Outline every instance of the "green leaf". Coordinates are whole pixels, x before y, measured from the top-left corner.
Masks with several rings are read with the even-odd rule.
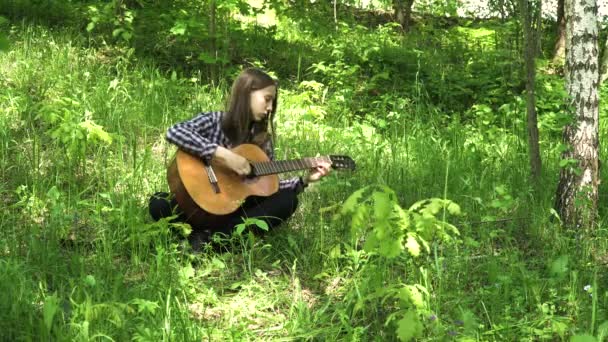
[[[100,141],[108,145],[112,143],[112,139],[109,133],[104,131],[103,127],[90,120],[79,123],[79,127],[84,129],[87,133],[86,135],[87,139],[90,139],[96,141]]]
[[[407,240],[405,246],[411,255],[415,257],[419,256],[420,252],[420,245],[418,242],[412,235],[408,234]]]
[[[192,232],[192,228],[190,224],[186,223],[171,223],[171,227],[177,230],[181,235],[185,237],[189,236]],[[174,216],[172,216],[172,218],[176,218],[178,216],[176,215]]]
[[[568,272],[568,267],[569,259],[568,255],[562,255],[556,259],[552,262],[550,268],[551,274],[555,276],[562,277]]]
[[[604,321],[601,325],[599,325],[597,332],[597,336],[599,341],[604,341],[606,336],[608,336],[608,321]]]
[[[409,290],[410,294],[410,298],[413,304],[418,308],[423,308],[425,307],[424,294],[428,294],[427,290],[423,286],[419,284],[414,284],[416,285],[408,285]]]
[[[235,226],[235,232],[237,235],[241,235],[245,229],[246,228],[246,224],[244,223],[242,223]]]
[[[395,214],[396,218],[396,225],[397,223],[399,229],[403,231],[407,230],[409,228],[410,224],[410,214],[402,208],[396,203],[395,202],[393,209],[393,213]]]
[[[92,275],[87,275],[84,280],[84,282],[87,286],[92,287],[94,287],[96,284],[96,280],[94,276]]]
[[[356,207],[359,203],[360,198],[362,197],[363,193],[369,187],[365,187],[356,191],[348,197],[348,198],[344,203],[340,211],[341,214],[345,214],[354,211]]]
[[[53,203],[54,203],[58,202],[60,197],[61,197],[61,193],[56,186],[52,186],[47,192],[46,196],[49,201]]]
[[[341,255],[341,246],[340,244],[336,244],[330,251],[329,254],[329,258],[332,259],[336,259],[340,257]]]
[[[229,286],[229,287],[231,290],[235,290],[243,286],[244,284],[244,282],[240,281],[238,281],[234,283]]]
[[[461,310],[461,319],[463,323],[465,332],[469,334],[474,334],[478,326],[477,318],[476,317],[472,311],[468,310]]]
[[[430,202],[426,207],[426,208],[421,211],[424,213],[428,213],[434,215],[435,215],[440,212],[443,208],[444,207],[443,202],[441,199],[433,198]]]
[[[48,332],[50,332],[52,325],[53,320],[55,315],[58,310],[59,305],[59,301],[55,293],[53,295],[46,297],[44,302],[43,309],[43,318],[45,326]]]
[[[418,284],[413,285],[406,285],[398,291],[397,297],[405,303],[411,304],[417,308],[425,308],[424,294],[426,293],[428,294],[427,290],[422,286]]]
[[[254,221],[253,223],[259,228],[265,231],[269,231],[269,227],[266,221],[258,219],[254,219]]]
[[[390,237],[386,239],[380,240],[380,245],[378,250],[379,254],[387,258],[394,258],[400,255],[403,248],[402,243],[402,236],[398,237],[399,238]]]
[[[203,52],[199,54],[198,59],[199,60],[207,64],[215,64],[217,63],[217,59],[215,57],[208,54],[204,52]]]
[[[358,207],[352,215],[351,220],[350,226],[351,224],[351,236],[359,238],[359,234],[361,233],[361,230],[365,228],[365,223],[367,222],[369,211],[368,207],[362,205]]]
[[[389,217],[393,206],[392,205],[391,200],[388,193],[378,191],[374,191],[372,195],[374,202],[374,215],[376,220],[387,220]]]
[[[118,29],[114,29],[112,33],[112,37],[116,37],[125,31],[124,30],[123,28],[116,28]]]
[[[410,341],[415,338],[421,336],[423,329],[422,323],[420,321],[416,312],[412,311],[408,311],[404,316],[398,323],[397,335],[400,341]]]
[[[154,314],[156,310],[159,306],[157,302],[150,301],[145,299],[137,298],[131,301],[131,303],[135,305],[137,308],[137,312],[139,313],[143,313]]]
[[[260,219],[254,218],[244,218],[244,219],[243,223],[236,225],[236,234],[240,236],[245,229],[245,228],[251,226],[255,226],[265,231],[269,231],[269,227],[266,221]]]
[[[449,203],[447,207],[448,212],[453,215],[459,215],[461,214],[461,210],[460,206],[453,202],[449,201]]]
[[[194,277],[195,273],[195,271],[191,264],[187,264],[186,266],[182,267],[179,271],[180,275],[185,279],[189,279]]]
[[[369,234],[366,238],[363,248],[366,252],[370,253],[376,251],[379,242],[375,234]]]
[[[7,50],[9,49],[9,42],[5,35],[4,35],[0,33],[0,51]]]
[[[571,341],[572,342],[597,342],[597,340],[594,336],[586,334],[581,334],[583,335],[576,335],[572,336]]]
[[[181,21],[177,21],[174,26],[170,29],[170,33],[174,35],[178,35],[182,36],[185,35],[187,29],[187,25],[185,22]]]
[[[417,202],[416,202],[410,206],[409,211],[418,211],[422,209],[424,205],[430,201],[427,199],[423,199],[425,200],[421,200]]]

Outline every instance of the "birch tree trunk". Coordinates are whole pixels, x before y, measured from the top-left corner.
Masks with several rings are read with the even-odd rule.
[[[411,23],[411,16],[414,0],[393,0],[393,8],[395,17],[397,21],[402,27],[405,32],[409,31]]]
[[[599,173],[599,158],[598,125],[599,115],[598,104],[599,100],[598,93],[599,76],[598,55],[598,38],[597,5],[596,0],[566,0],[565,8],[567,28],[566,33],[566,83],[567,91],[570,97],[570,106],[573,116],[573,122],[564,128],[563,137],[564,143],[571,148],[562,154],[562,158],[559,184],[556,195],[556,208],[563,222],[567,225],[574,228],[591,228],[596,220],[597,212]]]
[[[532,5],[529,0],[520,0],[520,9],[522,14],[524,37],[524,57],[526,69],[527,119],[528,140],[529,152],[529,159],[531,171],[531,180],[538,189],[541,173],[541,168],[542,164],[540,156],[538,123],[536,110],[535,87],[535,58],[537,45],[536,40],[537,35],[534,32],[532,22]]]

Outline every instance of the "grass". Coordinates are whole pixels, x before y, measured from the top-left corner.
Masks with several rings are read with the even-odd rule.
[[[544,130],[542,191],[533,194],[528,183],[527,150],[522,122],[523,113],[516,103],[502,112],[481,107],[459,116],[440,112],[417,92],[407,101],[402,93],[388,94],[384,103],[364,115],[332,111],[343,104],[330,88],[325,99],[307,83],[282,82],[276,155],[285,158],[323,154],[348,154],[358,161],[358,171],[351,174],[333,174],[320,185],[312,185],[301,198],[301,208],[287,225],[261,239],[246,234],[231,240],[232,251],[221,254],[210,251],[195,256],[185,251],[177,229],[166,222],[152,222],[147,215],[147,197],[155,191],[166,190],[165,167],[174,150],[163,138],[168,126],[201,110],[221,108],[228,84],[208,85],[202,78],[164,71],[142,57],[125,57],[125,52],[106,47],[90,47],[78,34],[23,24],[13,29],[11,51],[0,54],[0,158],[1,170],[0,193],[5,210],[0,211],[0,327],[6,340],[347,340],[394,340],[401,319],[415,309],[421,328],[420,340],[566,340],[576,333],[600,334],[606,317],[607,299],[601,262],[606,254],[606,229],[603,221],[595,231],[570,232],[551,219],[552,194],[557,183],[558,137]],[[359,248],[370,232],[352,235],[352,218],[333,219],[351,193],[368,185],[385,185],[396,192],[396,204],[405,209],[425,198],[448,198],[459,204],[464,216],[445,218],[457,227],[461,235],[452,243],[429,239],[429,251],[416,258],[404,251],[395,258],[383,258],[380,250],[368,253]],[[407,300],[387,291],[393,288],[410,290]],[[425,287],[428,294],[412,295],[415,283]],[[356,206],[381,211],[377,201]],[[389,116],[381,106],[401,103]],[[375,228],[371,217],[361,229]],[[333,87],[318,74],[322,86]]]

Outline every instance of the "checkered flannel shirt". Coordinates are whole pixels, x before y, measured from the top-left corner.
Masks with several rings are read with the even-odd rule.
[[[228,139],[221,129],[221,119],[223,112],[206,112],[199,114],[190,120],[179,123],[171,127],[167,132],[166,136],[167,140],[186,152],[199,157],[206,162],[210,162],[218,146],[221,146],[229,149],[235,147]],[[279,184],[279,189],[293,189],[300,193],[303,188],[301,178],[297,177],[289,179],[281,180]],[[271,160],[274,160],[274,153],[271,141],[262,147]]]

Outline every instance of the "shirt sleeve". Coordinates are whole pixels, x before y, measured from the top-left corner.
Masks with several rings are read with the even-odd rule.
[[[280,180],[279,185],[279,189],[283,190],[284,189],[290,189],[295,190],[297,194],[301,193],[304,189],[304,186],[300,176],[288,179]]]
[[[180,148],[191,154],[199,157],[209,163],[218,147],[218,142],[219,138],[217,133],[219,124],[218,115],[213,115],[217,113],[202,113],[190,120],[179,123],[169,128],[166,135],[166,139]]]

